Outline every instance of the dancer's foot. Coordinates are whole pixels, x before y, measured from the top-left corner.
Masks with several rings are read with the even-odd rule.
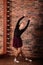
[[[24,59],[27,61],[32,62],[32,60],[27,58]]]
[[[27,61],[30,59],[26,58],[24,59]]]
[[[31,58],[30,60],[29,58],[29,62],[32,62]]]
[[[19,62],[16,57],[14,60],[14,62],[19,63]]]

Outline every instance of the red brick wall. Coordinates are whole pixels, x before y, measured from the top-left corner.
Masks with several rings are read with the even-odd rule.
[[[40,16],[38,15],[42,13],[41,8],[42,3],[41,3],[37,0],[30,0],[32,1],[28,0],[18,0],[20,1],[16,0],[11,0],[11,4],[10,7],[11,5],[10,9],[11,13],[10,11],[11,21],[11,30],[12,28],[11,33],[11,44],[13,44],[12,39],[13,41],[13,35],[16,24],[19,18],[24,15],[27,16],[25,17],[27,18],[22,21],[27,21],[27,19],[30,19],[30,23],[27,29],[22,35],[21,38],[22,36],[23,44],[23,52],[26,56],[33,57],[37,57],[40,56],[38,57],[43,56],[43,50],[42,52],[43,47],[42,49],[43,45],[42,42],[43,44],[42,40],[43,36],[42,37],[43,32],[42,34],[41,30],[35,30],[40,27],[42,23],[41,20],[42,20]],[[27,50],[26,49],[25,51],[25,46],[26,46],[28,45],[28,50],[27,48],[27,46],[26,48]],[[40,39],[40,37],[41,37],[41,38]]]
[[[42,57],[43,55],[43,30],[42,32],[43,24],[43,3],[38,0],[18,0],[20,1],[16,0],[10,0],[10,11],[9,15],[10,13],[11,25],[11,29],[10,36],[11,38],[10,43],[7,44],[10,44],[10,48],[12,46],[13,42],[13,36],[15,27],[18,20],[18,19],[24,15],[26,16],[24,20],[23,18],[23,21],[27,22],[27,19],[30,19],[30,23],[27,29],[22,35],[21,37],[23,41],[23,45],[22,49],[24,50],[22,50],[25,55],[25,56],[32,57]],[[0,27],[1,29],[0,30],[4,29],[3,28],[3,17],[2,19],[3,15],[3,5],[4,7],[3,2],[2,0],[0,2]],[[1,35],[3,35],[2,33],[5,31],[2,32],[1,30],[0,32],[0,40],[1,39],[0,42],[1,40],[0,44],[1,42],[0,47],[2,44],[2,47],[0,49],[0,52],[2,48],[3,50],[3,36],[2,36]],[[9,48],[8,46],[7,48]],[[7,3],[7,2],[6,1],[6,3]],[[5,16],[5,18],[6,18],[6,17]],[[26,24],[26,23],[25,22],[25,24]],[[1,24],[2,24],[2,25],[1,26]],[[40,30],[40,28],[41,28],[41,29]],[[37,29],[38,29],[38,30],[37,31]],[[5,37],[6,37],[6,36],[5,35]],[[1,38],[2,37],[2,39]]]
[[[3,0],[0,0],[0,54],[3,53]]]
[[[6,1],[4,0],[0,0],[0,54],[5,54],[6,52]]]

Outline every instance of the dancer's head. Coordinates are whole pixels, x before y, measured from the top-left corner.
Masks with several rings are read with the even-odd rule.
[[[23,29],[24,28],[24,24],[26,23],[22,22],[19,27],[19,29]]]

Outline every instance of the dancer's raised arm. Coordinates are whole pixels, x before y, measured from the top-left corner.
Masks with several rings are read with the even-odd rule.
[[[16,26],[18,26],[20,22],[25,16],[22,16],[18,21]]]
[[[30,20],[28,20],[28,22],[24,29],[20,30],[22,34],[25,30],[26,30],[30,22]]]

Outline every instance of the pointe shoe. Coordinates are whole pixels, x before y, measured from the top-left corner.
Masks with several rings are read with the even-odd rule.
[[[26,58],[24,59],[27,61],[30,59]]]
[[[19,62],[15,57],[14,62],[19,63]]]
[[[32,60],[27,58],[24,59],[27,61],[32,62]]]
[[[29,58],[29,62],[32,62],[31,58],[30,60]]]

